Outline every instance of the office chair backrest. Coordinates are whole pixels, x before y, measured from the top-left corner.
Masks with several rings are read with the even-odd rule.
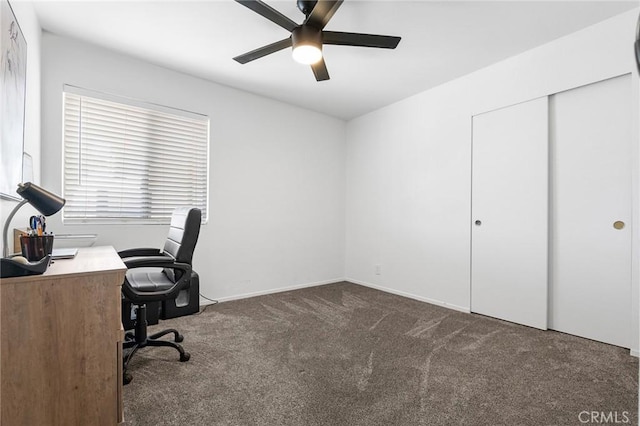
[[[172,256],[177,262],[191,264],[193,255],[198,238],[201,222],[201,212],[199,208],[185,207],[180,207],[175,209],[172,215],[169,231],[163,250],[164,253]],[[175,278],[172,269],[165,269],[165,273],[175,282]]]

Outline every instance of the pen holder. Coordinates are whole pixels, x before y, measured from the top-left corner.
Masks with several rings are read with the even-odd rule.
[[[22,254],[27,260],[31,262],[38,261],[52,253],[54,239],[54,235],[47,235],[43,236],[20,236],[20,242]]]

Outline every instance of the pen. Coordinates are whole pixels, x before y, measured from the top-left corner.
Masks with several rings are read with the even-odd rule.
[[[30,232],[29,230],[30,235],[32,235],[36,232],[37,228],[37,220],[36,216],[31,216],[29,219],[29,224]]]

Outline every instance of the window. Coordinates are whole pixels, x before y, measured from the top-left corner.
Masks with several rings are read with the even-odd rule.
[[[172,212],[177,206],[193,206],[202,209],[203,221],[207,219],[209,118],[202,115],[93,92],[65,85],[63,96],[64,111],[63,124],[64,155],[63,174],[63,193],[67,201],[63,211],[63,221],[68,224],[87,223],[168,223]]]

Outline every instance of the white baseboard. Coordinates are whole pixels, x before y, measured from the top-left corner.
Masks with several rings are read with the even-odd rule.
[[[640,353],[638,349],[632,349],[634,348],[630,349],[630,355],[638,358],[639,356],[640,358]]]
[[[450,309],[465,313],[469,313],[471,312],[469,307],[465,307],[459,306],[438,300],[432,299],[393,289],[346,277],[344,280],[349,282],[393,294],[428,303]]]
[[[293,290],[324,285],[345,281],[345,278],[335,278],[335,279],[299,284],[291,286],[272,289],[242,294],[223,297],[215,299],[219,302],[223,302],[248,298],[253,297],[284,292]],[[204,306],[214,303],[209,301],[205,301],[205,303],[201,303],[200,306]]]

